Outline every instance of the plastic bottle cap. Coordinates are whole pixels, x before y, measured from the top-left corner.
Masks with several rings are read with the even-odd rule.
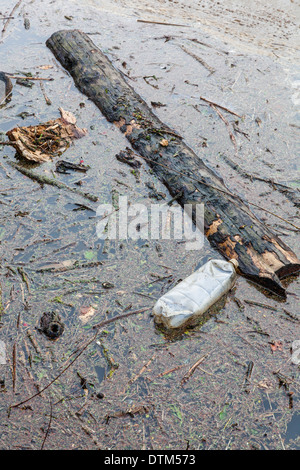
[[[230,259],[229,262],[233,264],[236,270],[238,268],[239,264],[237,260],[233,258],[234,259]]]

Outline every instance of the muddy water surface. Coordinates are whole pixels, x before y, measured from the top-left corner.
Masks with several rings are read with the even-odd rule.
[[[11,147],[0,146],[0,249],[1,317],[0,340],[6,344],[6,365],[0,365],[0,377],[4,382],[0,389],[0,447],[4,449],[95,449],[299,449],[299,366],[291,361],[292,342],[300,339],[299,316],[299,278],[288,279],[288,297],[284,301],[239,278],[233,291],[212,309],[201,324],[173,335],[159,329],[150,314],[155,299],[210,258],[220,256],[206,243],[200,252],[190,252],[177,240],[132,240],[103,242],[96,236],[96,209],[101,202],[117,205],[119,195],[126,195],[131,203],[156,204],[146,183],[150,183],[169,200],[168,190],[152,175],[144,161],[139,173],[118,161],[114,156],[129,144],[123,135],[105,119],[94,105],[75,88],[72,80],[45,46],[46,39],[56,30],[78,28],[86,32],[126,76],[130,84],[148,103],[159,102],[164,105],[153,109],[161,119],[177,131],[210,167],[221,176],[231,190],[281,218],[256,208],[255,213],[299,255],[299,207],[299,156],[297,144],[299,132],[299,43],[296,33],[299,22],[299,3],[290,1],[263,2],[219,1],[187,2],[145,1],[133,2],[88,0],[84,5],[76,0],[48,2],[35,0],[21,2],[2,36],[0,47],[0,70],[11,73],[29,73],[54,80],[44,82],[44,91],[36,81],[31,88],[15,84],[11,101],[0,109],[2,133],[16,126],[33,125],[59,117],[59,106],[74,113],[80,127],[88,128],[88,135],[71,146],[61,158],[76,163],[82,161],[91,168],[85,175],[74,172],[65,176],[55,172],[55,161],[38,166],[20,161]],[[97,196],[99,201],[93,202],[71,192],[47,184],[42,187],[10,166],[9,162],[16,162],[36,173]],[[51,342],[37,330],[42,312],[56,310],[65,324],[65,332],[56,342]],[[109,324],[68,369],[68,365],[93,336],[92,326],[106,319],[145,307],[150,310]],[[222,105],[242,117],[223,111],[223,121],[200,96]],[[63,375],[40,395],[9,411],[10,406],[28,399],[64,371]],[[15,5],[14,1],[3,0],[0,8],[2,16],[8,16]],[[270,179],[294,190],[292,199],[271,184]],[[181,381],[202,356],[204,360],[186,382]],[[30,29],[24,27],[24,18],[30,20]],[[245,379],[253,363],[249,384]],[[44,93],[53,103],[47,106]],[[87,310],[92,316],[82,319]]]

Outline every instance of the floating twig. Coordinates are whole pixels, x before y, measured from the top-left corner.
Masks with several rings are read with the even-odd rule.
[[[188,381],[191,376],[195,371],[200,364],[209,356],[209,353],[207,353],[198,360],[188,371],[181,380],[181,386],[182,386]]]
[[[187,50],[185,46],[181,45],[180,44],[181,49],[189,55],[196,60],[210,72],[210,74],[216,73],[215,72],[216,70],[205,62],[204,60],[195,54],[191,51]]]
[[[107,320],[105,320],[93,326],[93,329],[98,329],[117,320],[121,319],[144,312],[150,309],[150,307],[143,307],[141,309],[123,314],[120,315]]]
[[[154,377],[155,379],[158,378],[159,378],[174,372],[184,367],[184,365],[179,365],[181,366],[176,366],[171,369],[168,369],[168,370],[161,373]]]
[[[45,434],[43,442],[41,446],[41,450],[43,450],[44,446],[50,430],[52,421],[52,402],[50,398],[50,416],[48,425],[47,430]]]
[[[30,287],[27,274],[24,271],[22,267],[18,267],[17,269],[22,278],[22,280],[26,285],[28,292],[31,293],[30,288]]]
[[[8,15],[7,20],[4,25],[2,31],[0,43],[1,42],[3,41],[3,37],[6,30],[10,21],[10,20],[14,18],[14,16],[13,16],[15,12],[22,2],[22,0],[19,0],[15,5],[12,10],[10,14]]]
[[[260,181],[270,185],[274,189],[285,195],[296,207],[300,207],[300,194],[299,190],[296,190],[282,183],[275,182],[275,181],[269,178],[264,178],[260,176],[249,174],[244,170],[240,166],[240,165],[234,162],[228,157],[226,155],[222,155],[222,157],[226,163],[234,170],[239,174],[246,179],[250,179],[252,181]]]
[[[43,82],[42,81],[38,82],[40,83],[40,87],[42,91],[43,95],[47,105],[51,105],[52,103],[51,101],[46,94]]]
[[[86,343],[72,361],[52,380],[45,386],[36,393],[28,398],[18,403],[10,406],[11,408],[15,408],[22,405],[27,402],[31,400],[37,396],[41,394],[47,389],[63,375],[76,361],[83,353],[88,347],[88,346],[94,342],[100,332],[99,331],[100,328],[105,325],[113,322],[119,319],[132,315],[143,312],[149,309],[149,307],[146,307],[139,310],[122,315],[120,315],[108,320],[105,320],[92,328],[97,328],[97,331],[93,337],[89,340]]]
[[[13,392],[15,392],[16,384],[16,369],[17,347],[16,342],[14,342],[13,348],[13,352],[12,367],[13,365],[12,372],[12,376]]]
[[[300,322],[300,317],[298,317],[285,309],[282,310],[291,318],[295,321],[298,322]]]

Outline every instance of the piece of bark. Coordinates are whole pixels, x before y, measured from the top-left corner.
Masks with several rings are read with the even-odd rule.
[[[242,200],[227,189],[222,179],[215,175],[183,141],[179,135],[159,120],[146,103],[125,80],[121,74],[104,54],[100,51],[86,34],[78,30],[65,30],[54,33],[47,41],[47,45],[73,78],[77,87],[95,103],[109,122],[113,122],[125,135],[134,149],[144,157],[157,175],[167,186],[172,196],[176,196],[181,192],[178,202],[182,205],[190,203],[204,203],[204,226],[205,234],[212,245],[227,259],[235,258],[239,264],[239,272],[247,278],[280,295],[287,294],[279,279],[300,271],[300,262],[296,255],[254,215]],[[160,145],[163,138],[169,142],[167,146]]]

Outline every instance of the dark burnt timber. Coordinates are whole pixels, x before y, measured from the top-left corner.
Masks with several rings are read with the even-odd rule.
[[[78,30],[66,30],[54,33],[47,41],[47,45],[73,78],[78,89],[95,103],[109,122],[113,122],[125,135],[133,147],[148,163],[168,188],[172,196],[180,195],[178,202],[182,205],[192,203],[205,203],[205,234],[212,245],[227,259],[234,258],[238,260],[240,274],[278,294],[285,296],[285,290],[279,280],[300,270],[300,263],[295,254],[254,215],[240,198],[229,191],[222,180],[214,174],[188,146],[184,143],[179,135],[160,121],[150,109],[144,100],[136,93],[110,61],[94,44],[86,34]]]

